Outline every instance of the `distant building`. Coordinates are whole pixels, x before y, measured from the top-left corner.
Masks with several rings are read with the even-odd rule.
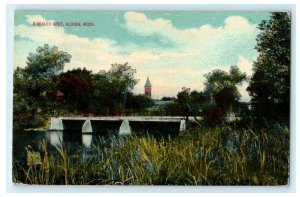
[[[152,86],[148,77],[147,78],[144,88],[144,91],[146,96],[151,97],[151,88]]]
[[[174,100],[164,100],[166,101],[162,100],[155,100],[154,103],[155,104],[148,109],[150,111],[154,111],[159,110],[159,109],[164,107],[165,106],[172,104],[174,104]]]

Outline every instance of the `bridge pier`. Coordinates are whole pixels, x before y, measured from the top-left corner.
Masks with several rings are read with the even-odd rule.
[[[173,129],[175,133],[176,132],[181,131],[186,129],[186,122],[184,117],[152,117],[146,116],[142,117],[128,116],[123,116],[119,117],[61,117],[55,118],[57,117],[51,117],[50,130],[73,130],[80,131],[83,133],[102,132],[106,133],[106,131],[119,131],[121,125],[124,120],[128,120],[130,127],[134,130],[148,131],[150,132],[153,130],[160,130],[168,132],[172,132]]]
[[[180,121],[180,131],[182,131],[186,130],[186,121],[187,120],[183,119],[181,120]]]
[[[84,123],[82,127],[82,133],[92,133],[93,131],[92,124],[91,126],[91,122],[88,118]]]
[[[62,120],[61,118],[57,118],[51,117],[50,128],[48,129],[53,130],[64,130],[64,129],[63,125]]]

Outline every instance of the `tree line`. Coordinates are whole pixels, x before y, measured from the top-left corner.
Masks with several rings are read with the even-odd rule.
[[[227,114],[239,105],[239,108],[245,112],[243,114],[245,119],[253,119],[258,124],[265,121],[274,121],[285,122],[288,126],[290,114],[290,77],[291,67],[290,60],[291,56],[290,52],[291,44],[291,18],[290,13],[284,12],[271,13],[269,20],[264,20],[258,25],[259,33],[256,39],[257,43],[255,48],[260,53],[253,65],[254,74],[249,77],[235,66],[231,66],[229,72],[216,69],[203,76],[206,78],[203,91],[199,92],[195,90],[192,91],[188,88],[184,88],[177,95],[175,100],[177,104],[166,107],[165,112],[169,109],[181,107],[181,112],[185,112],[187,102],[191,106],[195,106],[194,109],[202,109],[202,113],[194,112],[200,114],[204,117],[206,123],[210,125],[214,125],[223,121]],[[237,85],[241,84],[244,81],[248,81],[249,85],[246,90],[251,97],[250,106],[242,105],[239,102],[241,96],[237,89]]]
[[[13,114],[14,122],[14,128],[28,128],[37,127],[46,123],[50,115],[106,115],[149,114],[148,108],[154,104],[153,100],[143,94],[136,95],[132,91],[138,81],[134,76],[137,71],[127,64],[112,64],[108,71],[101,70],[97,73],[93,73],[85,68],[74,69],[63,72],[65,64],[70,62],[72,56],[66,52],[59,51],[57,47],[46,45],[37,48],[36,52],[28,55],[25,68],[18,67],[14,72]],[[279,12],[281,13],[271,13],[270,20],[264,20],[259,25],[260,32],[257,37],[256,49],[260,53],[253,65],[254,74],[249,78],[239,70],[237,66],[232,66],[228,72],[216,69],[205,75],[204,91],[199,92],[185,87],[177,95],[175,99],[166,97],[161,100],[174,100],[174,103],[166,105],[157,111],[150,113],[160,115],[184,115],[188,112],[203,115],[206,121],[211,125],[221,122],[238,102],[241,96],[236,86],[247,80],[249,84],[247,90],[251,97],[251,114],[246,114],[259,120],[266,118],[289,121],[290,87],[290,13]]]
[[[138,80],[134,78],[135,69],[131,68],[128,63],[120,64],[112,64],[110,69],[107,71],[102,70],[95,74],[85,68],[79,68],[63,72],[65,63],[70,63],[71,55],[65,52],[59,51],[57,47],[46,45],[37,48],[36,53],[30,53],[26,61],[27,66],[23,68],[18,67],[14,72],[14,103],[13,107],[14,119],[14,128],[31,128],[43,125],[48,121],[49,116],[68,115],[80,115],[84,116],[91,115],[125,115],[129,113],[141,113],[154,102],[149,97],[140,94],[136,95],[132,91]]]

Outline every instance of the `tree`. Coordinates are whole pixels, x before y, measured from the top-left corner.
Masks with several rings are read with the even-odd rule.
[[[49,47],[47,44],[42,47],[38,47],[35,53],[29,53],[27,64],[26,68],[17,68],[14,72],[14,103],[13,107],[14,119],[14,128],[22,129],[32,127],[37,127],[42,125],[53,110],[56,90],[56,76],[58,72],[62,71],[64,64],[70,61],[71,56],[65,52],[58,51],[57,47]]]
[[[171,101],[175,100],[175,97],[162,97],[162,99],[160,100],[165,101]]]
[[[35,78],[42,77],[47,77],[52,76],[57,73],[63,71],[64,65],[66,63],[70,62],[70,60],[72,56],[66,52],[61,51],[60,52],[56,46],[51,47],[47,44],[46,43],[43,47],[39,47],[36,49],[36,53],[29,53],[26,64],[27,64],[26,70],[31,76]]]
[[[64,104],[61,106],[69,112],[89,113],[90,107],[90,99],[92,95],[93,91],[92,78],[92,72],[87,70],[85,69],[87,68],[80,69],[82,68],[77,68],[79,69],[74,69],[60,74],[58,80],[57,89],[61,91],[64,95]]]
[[[253,69],[254,73],[252,77],[248,88],[247,89],[252,97],[251,102],[256,116],[260,117],[262,116],[275,118],[280,117],[289,118],[290,86],[290,56],[291,22],[290,13],[282,12],[271,13],[270,20],[261,22],[258,27],[261,31],[257,38],[257,43],[256,48],[259,53],[257,60],[253,63]]]
[[[152,106],[153,106],[154,102],[151,98],[145,95],[140,94],[136,95],[130,92],[127,93],[126,108],[127,110],[125,111],[128,111],[134,114],[139,113],[145,112],[146,109]]]
[[[115,103],[120,105],[117,106],[117,111],[121,111],[123,114],[125,110],[126,98],[127,93],[133,89],[136,84],[137,84],[138,80],[134,78],[134,74],[136,73],[136,70],[127,65],[129,64],[127,62],[123,64],[113,64],[112,63],[111,68],[108,72],[109,82],[110,80],[112,90],[116,96],[112,98],[122,98],[123,102],[121,103],[116,103],[118,102]]]
[[[228,73],[224,71],[217,69],[205,75],[206,79],[204,93],[206,96],[207,105],[205,107],[204,112],[206,115],[207,120],[210,124],[214,124],[222,120],[231,109],[234,104],[237,103],[241,96],[238,91],[236,86],[242,83],[246,79],[246,74],[241,72],[237,66],[231,66],[231,67]]]
[[[117,98],[114,97],[114,93],[112,90],[112,85],[109,79],[108,73],[105,71],[101,71],[93,75],[92,77],[93,88],[94,88],[91,100],[91,110],[93,114],[98,115],[108,115],[110,112],[115,111],[114,108],[115,105],[114,102]]]
[[[120,114],[126,112],[127,95],[131,92],[135,85],[137,84],[138,80],[133,77],[136,72],[137,71],[129,66],[127,62],[123,64],[112,64],[109,71],[101,71],[93,76],[93,85],[94,89],[92,101],[93,105],[92,106],[92,111],[97,114],[110,115]]]
[[[229,73],[226,72],[218,69],[214,70],[211,72],[205,75],[206,79],[204,92],[208,98],[209,99],[207,99],[210,104],[216,104],[225,109],[229,106],[236,101],[238,101],[241,95],[239,93],[236,87],[236,85],[240,85],[245,79],[246,81],[246,74],[241,72],[237,66],[231,66]],[[229,95],[224,98],[218,98],[225,94]],[[225,99],[224,101],[221,99]]]
[[[199,92],[195,90],[193,90],[190,94],[191,103],[199,110],[204,105],[206,100],[204,92]]]
[[[136,72],[137,71],[130,66],[129,67],[127,62],[123,64],[113,64],[111,65],[111,69],[108,71],[109,79],[112,83],[116,83],[118,88],[120,88],[120,90],[132,90],[137,83],[139,81],[133,77]]]
[[[177,109],[178,115],[184,115],[188,116],[189,114],[188,107],[187,105],[190,100],[190,93],[191,89],[189,88],[184,87],[183,86],[182,91],[181,91],[177,93],[177,100],[176,98]]]

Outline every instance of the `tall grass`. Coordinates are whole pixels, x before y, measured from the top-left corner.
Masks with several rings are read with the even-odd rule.
[[[284,185],[288,184],[289,172],[289,128],[276,124],[264,129],[255,130],[250,128],[236,129],[232,126],[222,126],[214,128],[199,128],[183,132],[177,138],[158,139],[150,135],[141,137],[135,135],[124,137],[112,137],[106,140],[101,139],[89,149],[84,149],[76,155],[68,155],[63,147],[57,147],[57,154],[49,154],[45,142],[43,142],[43,165],[39,170],[33,166],[22,167],[13,165],[13,181],[31,184],[69,184],[134,185]],[[88,150],[89,156],[85,154]]]

